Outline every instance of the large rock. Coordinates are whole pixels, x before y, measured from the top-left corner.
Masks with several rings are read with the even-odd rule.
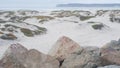
[[[58,40],[57,41],[52,48],[49,53],[49,55],[50,55],[56,58],[60,61],[62,61],[72,53],[78,51],[78,50],[82,50],[82,46],[81,48],[80,45],[75,42],[71,39],[67,37],[64,36],[62,37]]]
[[[98,67],[99,68],[120,68],[120,66],[114,65],[108,65],[110,66]]]
[[[99,48],[93,47],[87,47],[86,49],[85,47],[83,51],[79,51],[72,54],[72,55],[65,59],[63,63],[62,64],[61,68],[98,68],[96,67],[101,66],[100,53]]]
[[[115,64],[120,65],[120,40],[116,41],[114,40],[104,46],[100,49],[101,53],[101,57],[103,62],[102,61],[103,65],[110,65]]]
[[[48,55],[43,54],[34,49],[32,49],[28,51],[27,58],[25,59],[26,67],[27,68],[59,68],[59,62],[54,58]]]
[[[0,61],[0,66],[4,68],[25,68],[25,66],[23,64],[25,58],[26,60],[25,56],[28,50],[26,48],[19,44],[14,44],[10,46],[5,53],[3,57]]]
[[[54,58],[48,55],[46,55],[34,49],[27,50],[26,48],[19,44],[15,44],[11,45],[5,53],[3,57],[0,61],[0,67],[3,68],[59,68],[59,64],[58,60],[57,60]]]

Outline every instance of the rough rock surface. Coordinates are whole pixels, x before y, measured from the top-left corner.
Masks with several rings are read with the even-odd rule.
[[[115,64],[120,65],[120,40],[116,41],[114,40],[104,46],[100,49],[101,53],[102,60],[103,62],[102,61],[103,65],[110,65]]]
[[[86,48],[85,47],[83,51],[79,51],[77,52],[72,54],[72,55],[65,59],[61,67],[62,68],[96,68],[101,65],[100,57],[100,53],[99,48],[89,47]]]
[[[59,62],[54,58],[48,55],[46,55],[34,49],[27,50],[26,48],[19,44],[15,44],[11,45],[5,53],[3,57],[0,61],[0,67],[3,68],[59,68]]]
[[[57,41],[52,48],[49,53],[49,55],[50,55],[56,58],[60,61],[64,60],[64,59],[70,55],[70,54],[79,50],[82,50],[82,46],[81,48],[80,45],[75,42],[71,39],[67,37],[64,36],[62,37],[58,40]]]
[[[108,65],[110,66],[98,67],[99,68],[120,68],[120,66],[114,65]]]

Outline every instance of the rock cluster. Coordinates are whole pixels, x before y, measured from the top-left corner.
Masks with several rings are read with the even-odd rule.
[[[99,68],[120,68],[120,66],[114,65],[108,65],[110,66],[98,67]]]
[[[60,65],[60,68],[114,68],[114,67],[118,68],[120,67],[116,65],[120,65],[120,40],[116,41],[112,41],[109,43],[108,43],[102,47],[101,48],[95,47],[83,47],[79,45],[75,42],[67,37],[64,36],[60,38],[52,48],[49,54],[50,55],[58,59],[60,63],[61,67]],[[69,48],[73,47],[75,48],[71,49]]]
[[[61,68],[96,68],[101,65],[101,61],[100,61],[100,53],[98,48],[92,48],[93,47],[85,48],[83,51],[80,51],[73,54],[67,58],[64,61],[62,65]],[[89,49],[90,48],[90,49]]]
[[[31,49],[29,50],[23,46],[19,44],[13,44],[8,48],[4,54],[3,58],[0,61],[0,68],[120,68],[120,40],[116,41],[114,40],[100,48],[96,47],[83,47],[79,45],[71,39],[67,37],[63,36],[57,41],[48,54],[48,55],[42,53],[34,49]]]
[[[34,49],[29,49],[31,50],[26,49],[26,48],[19,44],[12,44],[7,50],[4,55],[4,56],[0,61],[0,68],[59,68],[59,62],[54,58],[48,55],[46,55]]]
[[[103,60],[103,63],[102,61],[103,65],[107,65],[114,64],[120,65],[120,40],[116,41],[114,40],[112,41],[101,48],[101,56]]]

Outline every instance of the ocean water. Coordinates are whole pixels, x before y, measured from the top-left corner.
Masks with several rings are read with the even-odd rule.
[[[37,10],[42,11],[55,10],[120,10],[120,7],[29,7],[27,8],[24,7],[20,8],[0,8],[0,10]]]

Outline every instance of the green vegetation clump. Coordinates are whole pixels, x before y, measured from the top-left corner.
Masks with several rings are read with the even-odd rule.
[[[80,14],[76,14],[72,11],[66,10],[62,10],[60,11],[52,11],[51,15],[54,15],[54,17],[62,18],[63,17],[67,17],[79,15]]]
[[[33,37],[35,35],[39,35],[45,33],[46,33],[47,29],[46,28],[35,26],[38,28],[35,30],[31,30],[26,28],[22,28],[20,29],[23,34],[28,37]]]
[[[23,21],[29,18],[31,18],[31,16],[24,16],[26,17],[22,17],[21,20]]]
[[[5,21],[1,19],[0,18],[0,23],[6,23],[8,21]]]
[[[78,10],[72,11],[66,10],[63,10],[59,11],[54,11],[50,14],[53,15],[56,17],[61,18],[65,17],[69,17],[73,16],[78,17],[82,16],[81,13],[86,13],[84,14],[88,16],[92,13],[90,11],[86,11]]]
[[[97,22],[90,21],[88,22],[86,22],[92,24]]]
[[[12,24],[5,24],[4,26],[6,27],[0,28],[2,31],[14,32],[18,32],[17,31],[16,29],[21,28],[17,26]]]
[[[101,30],[104,26],[101,22],[100,24],[96,24],[92,25],[92,28],[97,30]]]
[[[80,20],[83,21],[88,20],[94,17],[95,16],[80,16]]]
[[[53,17],[49,16],[33,16],[34,18],[41,19],[51,19],[49,20],[54,19]]]
[[[0,28],[1,31],[5,31],[7,29],[3,28]]]
[[[18,38],[14,35],[10,33],[8,34],[3,34],[0,38],[6,40],[14,40]]]
[[[109,21],[114,22],[114,19],[112,18],[109,19],[111,20]]]
[[[43,19],[38,22],[42,24],[44,23],[42,22],[48,21],[48,20]]]
[[[38,30],[44,31],[48,31],[47,30],[46,28],[36,26]]]
[[[1,27],[0,29],[3,33],[4,31],[13,33],[14,32],[18,32],[17,29],[21,27],[18,27],[18,26],[11,24],[4,24],[4,27]]]
[[[37,29],[32,30],[28,28],[18,26],[11,24],[4,24],[4,27],[1,27],[0,30],[4,32],[4,31],[14,33],[19,33],[19,29],[21,33],[22,32],[25,36],[29,37],[33,37],[34,35],[38,35],[46,33],[47,29],[43,27],[38,27],[40,26],[33,25],[26,23],[29,27],[29,25],[36,28]]]
[[[47,29],[42,27],[39,27],[35,25],[33,26],[38,27],[36,28],[38,29],[33,31],[35,35],[37,35],[41,34],[46,33]]]
[[[54,17],[48,16],[33,16],[33,18],[41,19],[44,20],[45,19],[50,20],[54,19]]]
[[[35,36],[34,35],[32,32],[32,30],[26,28],[22,28],[20,29],[22,33],[26,36],[31,37]]]
[[[19,28],[20,28],[20,27],[10,24],[6,24],[4,25],[7,29],[7,27]]]
[[[66,17],[74,16],[75,15],[71,12],[73,11],[62,11],[55,16],[57,17],[61,17],[59,18]]]
[[[54,18],[55,17],[47,16],[33,16],[30,18],[35,18],[41,21],[38,22],[42,23],[46,21],[53,20]]]

